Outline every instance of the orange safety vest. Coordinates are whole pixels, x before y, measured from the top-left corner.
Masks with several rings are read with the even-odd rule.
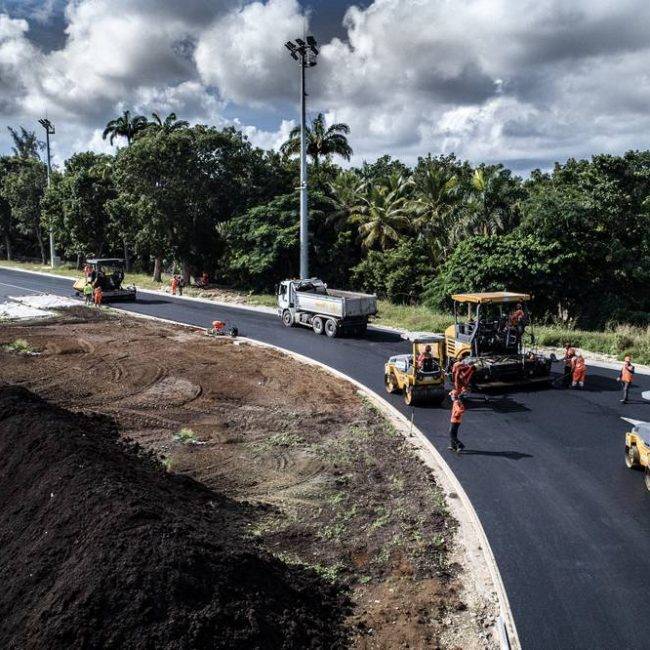
[[[524,311],[520,309],[518,309],[510,315],[510,322],[512,326],[517,326],[519,322],[525,315]]]
[[[621,371],[621,382],[632,383],[634,375],[634,365],[625,363]]]
[[[584,381],[586,374],[586,364],[584,358],[580,357],[576,357],[572,360],[573,374],[573,381]]]
[[[455,400],[452,405],[451,418],[451,423],[455,423],[460,424],[462,420],[463,415],[466,409],[462,402],[459,400]]]
[[[564,357],[565,365],[571,365],[572,359],[576,357],[575,349],[572,347],[568,347],[570,348],[565,349],[565,353]]]

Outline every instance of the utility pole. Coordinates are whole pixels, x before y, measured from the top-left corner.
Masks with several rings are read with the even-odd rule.
[[[306,156],[307,145],[306,128],[306,68],[315,66],[318,53],[317,44],[313,36],[307,36],[305,41],[299,38],[295,38],[295,43],[290,41],[285,44],[293,59],[299,62],[301,73],[301,126],[300,159],[300,279],[309,279],[309,261],[308,206],[308,170]]]
[[[46,135],[47,165],[47,185],[49,189],[51,181],[51,160],[50,135],[55,135],[55,129],[53,124],[46,118],[38,120],[41,125],[45,129]],[[49,237],[50,249],[50,262],[51,268],[55,268],[55,251],[53,231],[50,227]]]

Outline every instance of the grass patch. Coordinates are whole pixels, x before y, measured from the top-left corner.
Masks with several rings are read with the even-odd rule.
[[[197,439],[195,433],[191,429],[187,428],[182,428],[180,431],[173,435],[173,440],[182,444],[197,444]]]
[[[274,448],[287,448],[299,446],[305,444],[305,440],[300,436],[293,433],[276,433],[263,440],[250,443],[251,447],[258,451],[267,451]]]
[[[26,340],[22,339],[16,339],[14,342],[4,345],[3,348],[8,351],[17,353],[22,354],[29,354],[34,352],[34,350]]]

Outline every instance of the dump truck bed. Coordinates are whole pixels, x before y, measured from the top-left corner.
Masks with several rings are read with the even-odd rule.
[[[327,289],[327,293],[322,293],[310,290],[296,290],[296,308],[301,311],[316,313],[341,319],[370,316],[377,314],[377,299],[374,295],[331,289]]]

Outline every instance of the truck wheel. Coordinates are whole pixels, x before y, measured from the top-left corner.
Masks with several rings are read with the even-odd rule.
[[[328,319],[325,323],[325,332],[328,337],[333,338],[337,337],[338,331],[338,325],[336,321],[332,319]]]
[[[648,491],[650,491],[650,466],[646,467],[645,474],[645,484]]]
[[[319,334],[317,335],[323,334],[324,330],[324,326],[323,321],[321,317],[316,316],[312,320],[312,326],[314,333]]]
[[[397,382],[393,374],[392,373],[385,375],[385,386],[387,393],[392,394],[396,393],[398,391],[398,387]]]
[[[285,310],[282,315],[282,321],[284,326],[287,327],[292,327],[294,323],[293,316],[289,310]]]
[[[636,446],[630,446],[626,451],[625,464],[629,469],[633,469],[637,467],[639,463],[639,457],[638,450]]]

